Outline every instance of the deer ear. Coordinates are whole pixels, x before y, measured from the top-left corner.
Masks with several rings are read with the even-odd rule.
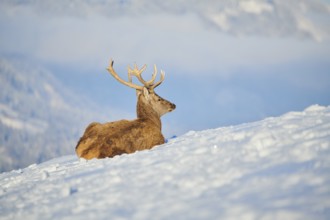
[[[145,87],[143,87],[143,93],[144,97],[148,100],[149,98],[149,92],[147,88]]]

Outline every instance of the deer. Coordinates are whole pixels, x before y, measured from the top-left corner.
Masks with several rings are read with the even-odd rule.
[[[129,65],[128,68],[128,81],[122,80],[113,68],[114,61],[111,59],[108,67],[107,68],[108,72],[120,83],[136,90],[137,101],[136,110],[137,118],[133,120],[121,120],[112,122],[102,123],[94,122],[88,125],[83,135],[79,140],[76,146],[75,150],[78,157],[88,160],[95,158],[99,159],[104,158],[111,158],[117,155],[134,153],[134,152],[153,148],[154,146],[163,144],[165,143],[165,139],[161,131],[162,128],[161,117],[167,113],[173,111],[176,107],[176,105],[157,95],[154,89],[160,85],[165,80],[165,73],[162,69],[159,82],[155,82],[157,71],[156,65],[154,65],[154,71],[150,80],[146,82],[142,77],[142,73],[146,68],[145,64],[140,70],[135,63],[133,70]],[[142,85],[138,85],[132,81],[132,76],[135,76]]]

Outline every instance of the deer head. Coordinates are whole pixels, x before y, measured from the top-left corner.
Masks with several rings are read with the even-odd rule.
[[[142,73],[146,68],[145,64],[140,70],[135,63],[133,70],[131,67],[128,67],[128,82],[120,78],[113,68],[114,61],[110,59],[110,64],[107,69],[112,76],[118,81],[123,84],[131,88],[136,89],[137,98],[138,98],[137,110],[138,118],[145,117],[145,115],[151,111],[151,112],[155,113],[159,117],[167,113],[172,111],[177,107],[172,103],[166,100],[155,93],[154,89],[158,86],[164,81],[165,75],[164,71],[161,70],[160,80],[155,83],[155,81],[157,74],[157,68],[154,64],[154,71],[151,80],[145,81],[142,77]],[[135,76],[142,84],[142,86],[132,83],[132,76]]]

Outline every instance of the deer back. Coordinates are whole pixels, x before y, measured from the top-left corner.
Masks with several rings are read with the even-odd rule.
[[[164,138],[159,127],[148,120],[144,119],[137,119],[130,121],[124,120],[102,124],[94,123],[88,126],[84,134],[79,141],[77,145],[76,151],[79,157],[82,157],[86,159],[99,158],[111,157],[125,153],[132,153],[140,150],[149,149],[156,145],[163,144],[164,142]]]

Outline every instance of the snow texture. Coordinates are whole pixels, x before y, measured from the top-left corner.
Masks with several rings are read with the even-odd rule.
[[[0,174],[0,219],[177,219],[328,219],[330,212],[330,107],[314,105],[301,112],[290,112],[280,117],[268,118],[261,121],[234,126],[200,131],[191,131],[182,136],[172,139],[167,143],[149,150],[102,160],[79,161],[75,155],[65,156],[39,164],[34,164],[24,169]]]

